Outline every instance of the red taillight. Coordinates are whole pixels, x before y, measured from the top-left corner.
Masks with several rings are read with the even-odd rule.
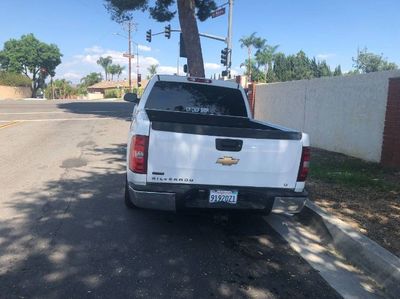
[[[302,152],[301,160],[299,169],[297,181],[304,182],[306,179],[309,171],[310,153],[310,148],[308,147],[303,147]]]
[[[145,174],[147,173],[147,167],[148,145],[148,136],[136,135],[132,137],[130,148],[129,167],[130,170],[136,173]]]

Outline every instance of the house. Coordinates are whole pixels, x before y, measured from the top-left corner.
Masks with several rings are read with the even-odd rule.
[[[102,81],[90,86],[87,88],[88,92],[88,98],[91,99],[97,99],[104,98],[105,92],[107,90],[119,89],[124,90],[129,89],[129,81],[127,80],[123,80],[119,81]],[[141,83],[141,87],[143,88],[147,85],[148,81],[149,80],[142,80]],[[136,80],[132,80],[132,88],[136,88],[137,86],[137,82]]]

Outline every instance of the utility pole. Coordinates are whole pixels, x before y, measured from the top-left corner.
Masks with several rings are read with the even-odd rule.
[[[135,44],[137,45],[136,58],[137,56],[137,66],[136,64],[137,70],[137,89],[139,89],[139,79],[138,81],[139,77],[139,51],[138,53],[139,48],[139,44]]]
[[[129,90],[132,91],[132,80],[131,76],[132,70],[132,58],[134,58],[134,55],[132,55],[132,43],[134,43],[137,45],[137,49],[136,53],[137,57],[136,63],[137,71],[137,75],[139,78],[139,48],[138,50],[139,45],[133,41],[132,40],[132,35],[131,37],[133,25],[135,29],[137,24],[129,20],[128,23],[124,23],[127,25],[127,29],[126,29],[125,25],[123,29],[128,31],[128,36],[123,35],[118,33],[113,33],[113,35],[117,35],[126,38],[128,41],[128,53],[123,53],[123,57],[129,58],[128,59],[128,72]],[[139,86],[139,83],[137,79],[137,83]]]
[[[130,20],[128,23],[128,43],[129,47],[128,52],[129,68],[128,66],[129,72],[128,76],[129,84],[129,90],[131,93],[132,89],[131,74],[131,55],[132,57],[131,48],[131,29],[132,24]]]
[[[226,68],[228,75],[229,79],[231,77],[230,70],[232,62],[232,20],[233,4],[233,0],[229,0],[228,22],[227,44],[228,51],[227,60],[227,68]]]

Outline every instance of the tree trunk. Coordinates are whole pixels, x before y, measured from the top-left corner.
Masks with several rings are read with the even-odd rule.
[[[32,98],[35,98],[36,96],[37,90],[38,88],[37,83],[36,76],[37,75],[33,74],[32,81]]]
[[[194,0],[178,0],[177,2],[179,18],[183,41],[185,45],[186,49],[187,58],[189,74],[196,77],[205,77],[204,65],[200,40],[198,28],[197,23],[195,16],[195,5]]]

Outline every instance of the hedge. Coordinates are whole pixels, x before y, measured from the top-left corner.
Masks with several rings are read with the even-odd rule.
[[[0,85],[10,86],[19,87],[31,87],[31,80],[25,76],[21,74],[15,73],[10,72],[0,71]]]
[[[119,89],[107,89],[106,91],[105,89],[104,97],[107,98],[120,98],[122,95],[122,91]]]

